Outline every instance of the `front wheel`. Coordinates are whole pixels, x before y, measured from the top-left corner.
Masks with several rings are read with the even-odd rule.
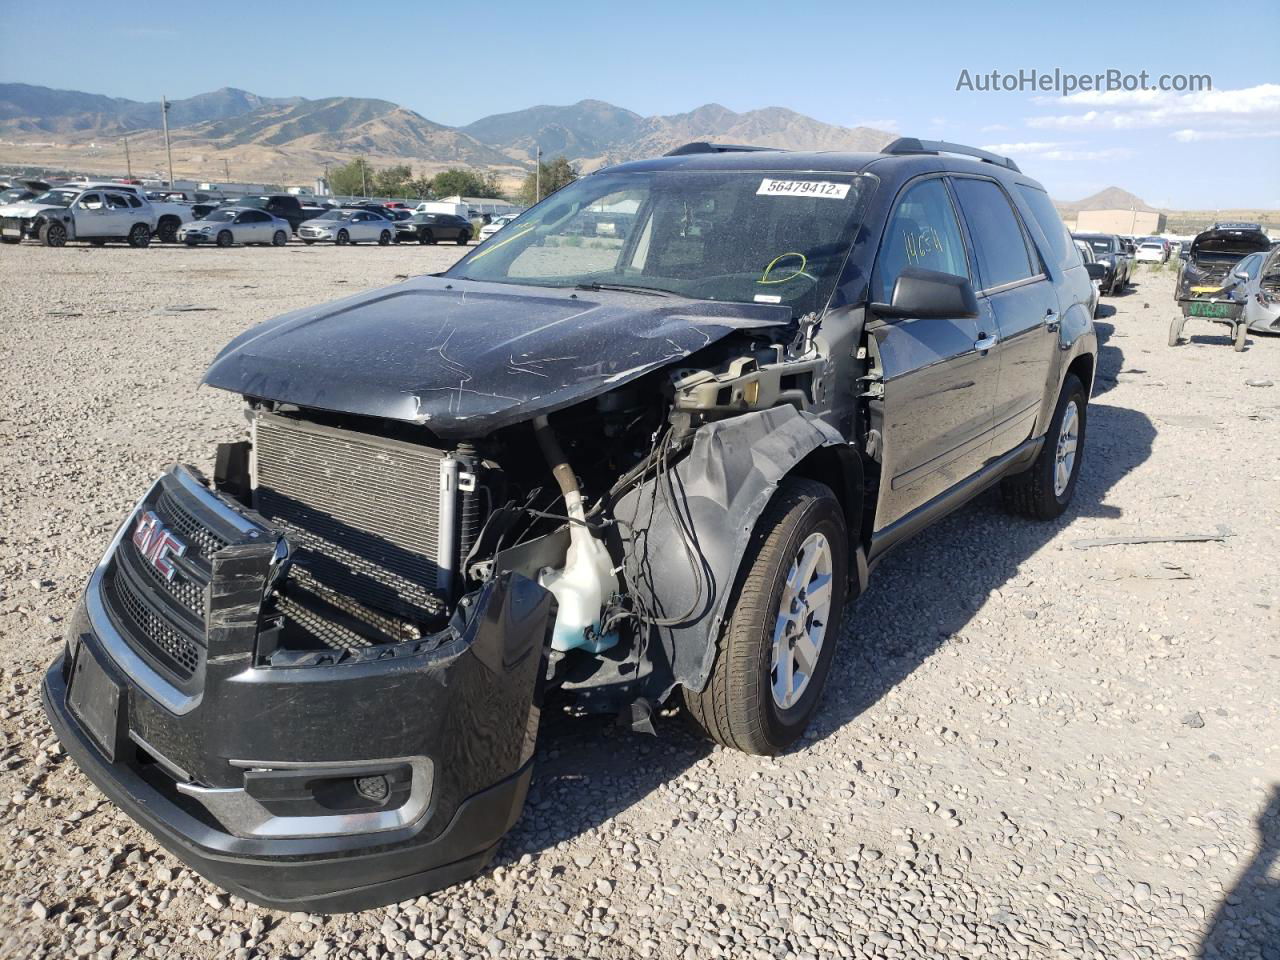
[[[1233,347],[1236,352],[1242,352],[1246,349],[1247,325],[1242,322],[1235,325],[1233,340]]]
[[[43,244],[50,247],[60,247],[65,246],[67,239],[67,231],[65,225],[56,221],[50,221],[40,227],[40,239]]]
[[[1171,347],[1177,347],[1181,341],[1186,320],[1185,316],[1179,314],[1174,317],[1171,322],[1168,335],[1168,345]]]
[[[1005,505],[1011,511],[1034,519],[1051,520],[1061,515],[1069,504],[1077,483],[1085,443],[1087,398],[1081,381],[1072,373],[1065,378],[1055,411],[1037,458],[1027,470],[1001,480],[1001,492]]]
[[[350,241],[350,236],[347,230],[344,229],[339,231],[335,238],[335,245],[347,245]]]
[[[378,240],[379,245],[385,246],[391,244],[391,235],[389,231],[383,230],[380,234]]]
[[[136,223],[131,228],[126,238],[129,246],[136,248],[144,248],[149,245],[151,238],[151,229],[147,224],[141,223]]]
[[[273,235],[272,244],[277,247],[286,245],[288,241],[288,237],[284,230],[278,230]]]
[[[223,248],[227,248],[231,246],[233,242],[233,237],[230,231],[224,230],[219,232],[216,239],[217,246]]]
[[[470,233],[463,231],[457,239],[458,245],[468,245],[471,239]]]
[[[693,726],[705,736],[725,746],[758,755],[778,755],[800,737],[816,711],[833,656],[843,616],[848,567],[848,535],[842,509],[829,488],[809,479],[789,478],[782,483],[755,526],[728,611],[712,670],[701,692],[684,690],[683,701]]]

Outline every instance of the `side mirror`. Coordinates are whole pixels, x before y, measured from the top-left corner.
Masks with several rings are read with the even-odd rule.
[[[890,304],[872,303],[871,310],[884,317],[934,318],[975,318],[979,315],[976,296],[967,278],[913,266],[904,267],[896,279]]]
[[[1106,266],[1098,262],[1094,262],[1084,264],[1087,273],[1091,280],[1100,280],[1104,279],[1106,272]]]

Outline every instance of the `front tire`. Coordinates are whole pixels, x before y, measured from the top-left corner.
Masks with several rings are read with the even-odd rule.
[[[141,223],[136,223],[131,228],[126,238],[128,245],[135,248],[144,248],[150,245],[151,237],[151,229],[147,224]]]
[[[348,245],[350,241],[350,236],[347,230],[344,229],[339,231],[335,238],[335,245]]]
[[[224,230],[218,233],[216,240],[217,247],[226,248],[231,246],[233,242],[233,237],[230,231]]]
[[[706,737],[725,746],[758,755],[779,755],[801,736],[816,711],[833,656],[843,616],[848,567],[848,535],[842,510],[828,486],[808,479],[789,478],[782,483],[755,526],[729,607],[712,670],[701,692],[683,691],[683,701],[693,726]]]
[[[457,245],[466,245],[470,243],[471,237],[469,232],[463,231],[457,239]]]
[[[176,218],[167,217],[161,219],[157,227],[156,236],[159,241],[163,243],[171,243],[176,242],[180,223]]]
[[[54,247],[60,247],[65,246],[67,239],[67,231],[65,225],[56,221],[51,221],[42,225],[39,232],[41,241],[45,246]]]
[[[1033,519],[1052,520],[1061,515],[1070,503],[1077,483],[1084,450],[1087,416],[1087,400],[1082,382],[1070,372],[1066,377],[1042,447],[1031,467],[1021,473],[1002,479],[1001,492],[1005,505],[1010,511]]]
[[[1168,346],[1175,347],[1180,344],[1186,320],[1185,316],[1179,314],[1172,319],[1169,330],[1168,339]]]

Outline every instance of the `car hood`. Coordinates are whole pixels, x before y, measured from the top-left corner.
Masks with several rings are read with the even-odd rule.
[[[317,218],[304,221],[299,225],[301,226],[320,228],[336,228],[340,226],[348,225],[351,221],[339,221]]]
[[[58,204],[39,204],[28,201],[19,201],[21,202],[0,206],[0,216],[11,217],[30,217],[48,209],[66,209],[66,207]]]
[[[1193,240],[1190,252],[1191,257],[1206,254],[1241,258],[1252,253],[1266,251],[1270,249],[1270,240],[1266,234],[1259,230],[1216,229],[1203,232]]]
[[[580,402],[683,358],[737,330],[781,326],[790,322],[791,310],[780,306],[700,301],[607,291],[579,291],[422,277],[398,285],[278,317],[242,334],[221,351],[203,377],[206,384],[253,397],[332,411],[394,419],[423,425],[441,437],[483,436],[493,430]]]

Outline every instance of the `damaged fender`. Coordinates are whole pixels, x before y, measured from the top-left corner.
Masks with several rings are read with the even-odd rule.
[[[678,621],[672,626],[651,626],[649,655],[662,686],[652,691],[663,700],[676,684],[701,691],[713,665],[720,626],[755,524],[782,479],[810,453],[821,447],[846,443],[836,429],[811,415],[786,405],[706,424],[696,432],[689,454],[671,470],[673,490],[664,495],[661,474],[628,491],[613,507],[624,549],[623,574],[627,588],[653,618]],[[693,533],[694,557],[689,556],[672,510],[678,510]]]

